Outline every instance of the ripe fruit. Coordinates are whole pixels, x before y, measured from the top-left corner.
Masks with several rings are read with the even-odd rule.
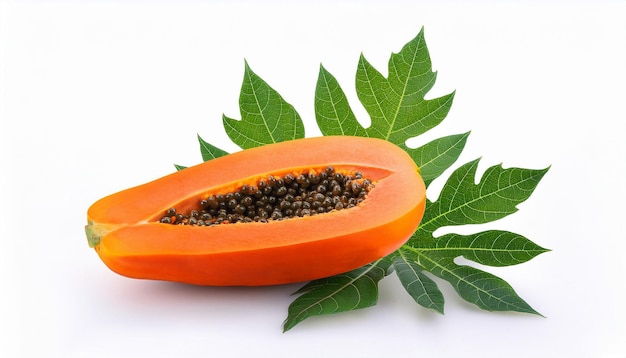
[[[401,246],[416,229],[423,214],[425,203],[425,187],[414,162],[403,150],[385,140],[357,137],[329,136],[290,141],[246,150],[218,158],[101,199],[89,208],[86,230],[89,241],[105,264],[115,272],[130,277],[173,281],[204,285],[269,285],[311,280],[349,271],[389,254]]]

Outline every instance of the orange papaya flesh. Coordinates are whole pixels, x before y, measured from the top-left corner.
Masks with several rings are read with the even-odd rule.
[[[402,149],[384,140],[368,138],[341,136],[328,136],[288,141],[241,151],[194,166],[145,184],[102,198],[88,209],[87,237],[101,259],[111,270],[127,277],[219,286],[256,286],[300,282],[334,275],[354,269],[387,255],[401,246],[417,228],[425,208],[425,185],[414,162]],[[228,193],[247,185],[256,185],[260,179],[322,170],[330,166],[340,173],[359,173],[373,184],[363,201],[352,208],[281,220],[204,226],[163,224],[159,220],[167,210],[174,207],[180,211],[195,209],[199,201],[217,193]]]

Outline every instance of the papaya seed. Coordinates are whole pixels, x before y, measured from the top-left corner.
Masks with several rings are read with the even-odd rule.
[[[258,222],[263,223],[305,216],[311,216],[349,208],[356,206],[363,202],[374,186],[371,180],[363,177],[361,172],[348,173],[336,172],[332,165],[317,171],[312,169],[305,173],[289,173],[283,176],[272,175],[259,179],[257,183],[247,183],[232,192],[212,194],[198,201],[198,206],[186,213],[178,212],[176,208],[169,208],[160,219],[159,223],[181,225],[206,226],[225,224]]]

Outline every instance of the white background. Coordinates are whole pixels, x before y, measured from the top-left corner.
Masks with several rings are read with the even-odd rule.
[[[399,1],[309,2],[305,5],[271,1],[2,1],[0,7],[0,117],[1,123],[0,292],[0,357],[248,357],[261,356],[296,357],[374,356],[417,357],[626,357],[626,294],[625,165],[626,1],[403,2]],[[506,279],[543,317],[511,313],[486,313],[459,299],[447,283],[438,281],[446,297],[445,316],[420,308],[411,300],[393,275],[381,282],[379,305],[366,310],[309,319],[283,335],[281,325],[298,284],[263,288],[211,288],[132,280],[111,273],[88,246],[83,232],[88,206],[100,197],[172,172],[174,163],[188,165],[201,162],[195,134],[230,151],[236,150],[221,127],[221,114],[240,119],[237,103],[245,62],[296,107],[305,122],[308,137],[316,135],[312,100],[320,62],[339,79],[361,121],[368,122],[354,95],[354,74],[360,52],[385,74],[388,56],[414,37],[423,25],[438,79],[430,98],[457,91],[451,112],[442,125],[412,143],[416,145],[441,136],[473,130],[459,164],[482,156],[480,170],[502,162],[505,167],[552,168],[517,214],[483,227],[515,231],[552,250],[520,266],[485,269]],[[428,196],[435,198],[442,181],[434,183]]]

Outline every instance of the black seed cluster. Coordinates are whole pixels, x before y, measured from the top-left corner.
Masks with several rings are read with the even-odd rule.
[[[320,171],[312,171],[302,174],[287,174],[281,177],[277,176],[270,176],[259,180],[256,185],[244,185],[234,192],[212,195],[205,199],[200,201],[197,209],[184,213],[180,213],[174,208],[170,208],[160,220],[161,223],[184,225],[208,226],[219,224],[245,222],[267,222],[271,220],[280,220],[297,217],[310,216],[332,211],[345,209],[353,207],[362,202],[373,187],[373,183],[359,172],[348,174],[336,172],[332,166]]]

